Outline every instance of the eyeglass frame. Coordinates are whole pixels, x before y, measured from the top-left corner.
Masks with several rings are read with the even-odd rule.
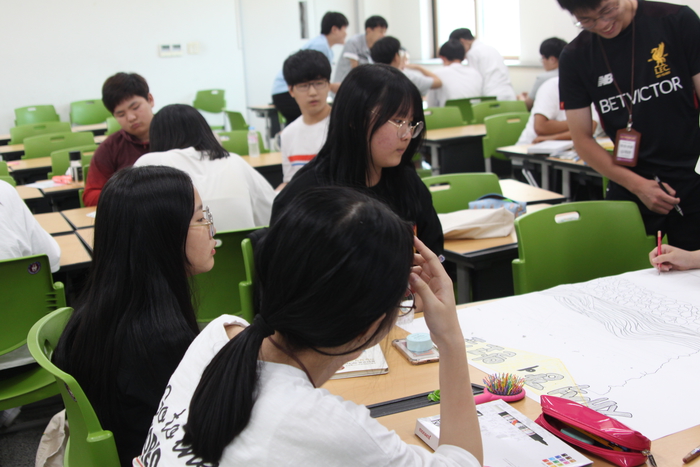
[[[603,14],[603,11],[599,12],[598,17],[594,18],[588,18],[583,20],[579,20],[574,14],[574,25],[578,28],[586,30],[589,30],[595,27],[600,20],[608,21],[611,20],[614,15],[617,14],[620,8],[620,0],[617,0],[617,4],[613,7],[609,5],[609,6],[603,10],[609,10]],[[591,22],[592,20],[592,25],[584,25],[584,22]]]
[[[321,80],[314,80],[301,83],[293,85],[294,89],[302,93],[308,93],[312,87],[318,92],[322,91],[330,85],[329,80],[325,79]]]
[[[407,315],[416,309],[416,302],[414,294],[409,287],[406,291],[406,294],[403,299],[399,302],[399,306],[397,306],[398,312],[398,318],[402,317]],[[410,301],[412,305],[400,305],[403,303],[407,302]]]
[[[214,225],[213,216],[210,211],[209,206],[205,206],[202,210],[204,214],[206,221],[201,223],[193,223],[189,225],[189,227],[198,226],[208,226],[209,230],[210,238],[213,238],[216,234],[216,229]]]
[[[419,121],[414,125],[408,125],[406,130],[409,130],[402,135],[401,132],[401,128],[409,121],[405,120],[401,120],[400,124],[395,122],[391,120],[386,121],[392,124],[397,128],[397,135],[399,139],[403,139],[407,134],[411,134],[411,139],[414,139],[419,136],[425,126],[423,121]]]

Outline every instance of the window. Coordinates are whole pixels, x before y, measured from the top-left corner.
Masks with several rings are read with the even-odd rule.
[[[520,58],[520,0],[433,0],[435,57],[440,46],[449,39],[449,35],[455,28],[469,28],[477,38],[494,47],[506,58]]]

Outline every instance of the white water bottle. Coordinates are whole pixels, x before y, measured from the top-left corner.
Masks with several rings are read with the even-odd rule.
[[[248,155],[251,157],[260,157],[260,150],[258,138],[258,135],[253,126],[250,126],[247,137],[248,145],[248,150],[249,148]]]

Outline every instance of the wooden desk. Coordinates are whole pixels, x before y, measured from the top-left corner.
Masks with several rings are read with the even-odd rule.
[[[61,254],[60,265],[63,270],[68,270],[83,267],[87,267],[91,261],[91,256],[79,238],[73,233],[63,235],[58,235],[54,237],[61,249]]]
[[[483,172],[485,168],[482,145],[481,141],[486,132],[484,123],[455,127],[431,130],[427,130],[424,142],[426,146],[430,148],[431,156],[431,165],[434,175],[442,173]]]
[[[511,199],[525,202],[529,205],[542,203],[557,204],[565,202],[567,197],[555,192],[529,185],[513,179],[504,179],[499,181],[503,195]]]
[[[43,199],[43,193],[37,188],[33,187],[29,187],[22,185],[20,185],[15,187],[20,196],[25,202],[29,200],[34,200]]]
[[[94,227],[89,227],[81,229],[75,231],[76,235],[79,237],[90,253],[92,253],[93,249],[94,239]]]
[[[35,214],[34,217],[45,231],[52,235],[67,233],[72,233],[74,229],[59,212],[51,212],[49,213]]]
[[[439,363],[431,363],[420,365],[410,365],[391,344],[391,340],[406,336],[407,332],[395,326],[382,344],[389,367],[389,374],[329,381],[323,386],[332,393],[359,404],[367,405],[422,393],[438,389],[439,383]],[[652,451],[658,466],[683,467],[682,457],[700,443],[700,425],[653,441]],[[418,445],[430,450],[414,433],[416,418],[438,415],[440,408],[434,405],[378,418],[379,422],[390,430],[395,430],[405,443]],[[541,406],[535,401],[528,397],[510,405],[533,420],[541,414]],[[614,465],[586,451],[585,456],[593,460],[593,467],[612,467]],[[470,375],[472,383],[481,384],[484,373],[470,365]]]
[[[18,184],[25,184],[40,179],[46,179],[50,171],[52,171],[52,164],[51,157],[41,157],[22,160],[22,159],[7,162],[8,170]]]
[[[84,187],[84,182],[75,182],[67,184],[59,185],[46,188],[38,188],[41,192],[46,200],[54,211],[59,211],[78,207],[80,204],[78,196],[78,191]],[[47,182],[49,180],[41,180],[36,183]]]
[[[61,211],[60,213],[76,230],[94,226],[95,218],[94,216],[87,216],[97,211],[95,206],[90,207],[80,208],[65,210]]]
[[[283,176],[282,171],[282,157],[281,152],[271,152],[269,153],[261,153],[259,157],[241,156],[245,161],[263,175],[273,187],[277,187],[282,181]]]

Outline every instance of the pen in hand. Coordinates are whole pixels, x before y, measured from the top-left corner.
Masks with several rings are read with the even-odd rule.
[[[664,187],[662,182],[659,177],[655,175],[654,179],[659,186],[663,192],[670,196],[672,196],[670,194],[665,187]],[[679,205],[677,204],[676,204],[672,207],[682,216],[684,216],[683,212]]]
[[[657,256],[660,256],[662,253],[662,235],[661,230],[657,231]],[[658,264],[657,267],[658,274],[660,274],[661,270],[661,264]]]

